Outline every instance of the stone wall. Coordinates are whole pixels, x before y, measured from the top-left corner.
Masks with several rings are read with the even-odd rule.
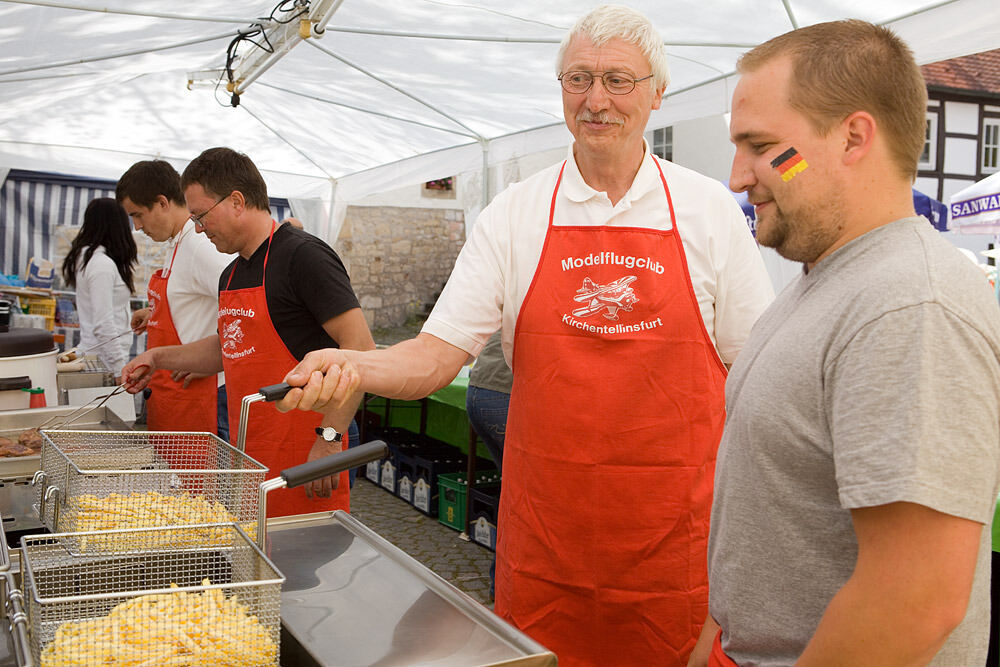
[[[345,262],[369,326],[374,329],[400,326],[412,316],[423,314],[436,298],[450,274],[455,260],[465,240],[464,214],[462,210],[390,207],[368,207],[350,206],[347,211],[342,231],[334,247]]]

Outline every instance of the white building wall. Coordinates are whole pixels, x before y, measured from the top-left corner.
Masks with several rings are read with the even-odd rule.
[[[949,133],[963,133],[976,135],[979,131],[979,104],[953,101],[947,101],[944,103],[945,113],[945,131]]]

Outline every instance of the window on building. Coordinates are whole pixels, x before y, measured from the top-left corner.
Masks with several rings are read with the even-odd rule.
[[[670,127],[661,128],[653,130],[653,138],[651,148],[653,154],[665,160],[672,160],[673,156],[673,129],[671,125]]]
[[[936,154],[937,138],[937,127],[938,115],[935,113],[928,113],[926,117],[925,142],[918,164],[918,169],[936,170],[937,166]]]
[[[424,184],[425,189],[437,191],[449,191],[453,190],[453,183],[454,185],[453,176],[445,178],[429,181]]]
[[[425,197],[451,199],[456,199],[456,186],[454,177],[448,177],[425,182],[421,188],[421,195]]]
[[[981,170],[985,173],[991,173],[1000,170],[1000,118],[984,118],[982,138],[982,151]]]

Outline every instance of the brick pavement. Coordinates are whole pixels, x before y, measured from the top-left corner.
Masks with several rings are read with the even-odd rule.
[[[475,542],[460,539],[460,533],[427,516],[404,501],[359,475],[351,492],[351,513],[355,518],[443,578],[481,603],[492,608],[492,604],[488,599],[490,567],[494,553]]]

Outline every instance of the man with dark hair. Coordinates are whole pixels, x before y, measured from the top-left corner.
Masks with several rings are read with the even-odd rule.
[[[265,181],[249,158],[228,148],[207,149],[185,169],[180,182],[193,220],[220,252],[239,253],[218,279],[219,299],[217,333],[187,345],[157,348],[137,357],[123,370],[123,380],[132,393],[141,390],[150,376],[144,364],[154,371],[162,368],[207,373],[224,369],[228,388],[230,418],[236,423],[242,398],[264,386],[277,383],[308,351],[330,347],[369,350],[375,346],[344,266],[332,248],[314,236],[289,225],[279,225],[271,218]],[[276,473],[282,469],[339,451],[358,402],[357,397],[326,416],[284,415],[269,409],[252,410],[248,416],[246,452]],[[279,490],[268,495],[268,517],[349,508],[349,486],[346,473],[316,481],[302,488]]]
[[[132,220],[135,227],[156,242],[168,242],[164,265],[150,278],[147,290],[149,307],[136,311],[132,318],[132,329],[137,333],[147,332],[147,348],[188,343],[204,338],[215,331],[218,306],[218,280],[223,270],[233,259],[232,255],[222,254],[204,237],[197,234],[182,194],[179,175],[169,163],[161,160],[135,162],[119,179],[115,195]],[[225,440],[229,439],[224,378],[223,373],[213,373],[207,376],[159,370],[150,380],[150,395],[146,401],[148,430],[214,432]]]
[[[738,64],[742,76],[733,94],[730,133],[736,149],[729,186],[747,193],[757,212],[758,241],[803,264],[803,272],[759,318],[726,383],[727,419],[719,451],[709,546],[710,617],[690,665],[878,665],[982,666],[986,660],[989,626],[990,524],[1000,481],[1000,311],[984,276],[914,211],[911,187],[924,139],[925,83],[907,45],[888,29],[853,20],[813,25],[778,37],[748,52]]]

